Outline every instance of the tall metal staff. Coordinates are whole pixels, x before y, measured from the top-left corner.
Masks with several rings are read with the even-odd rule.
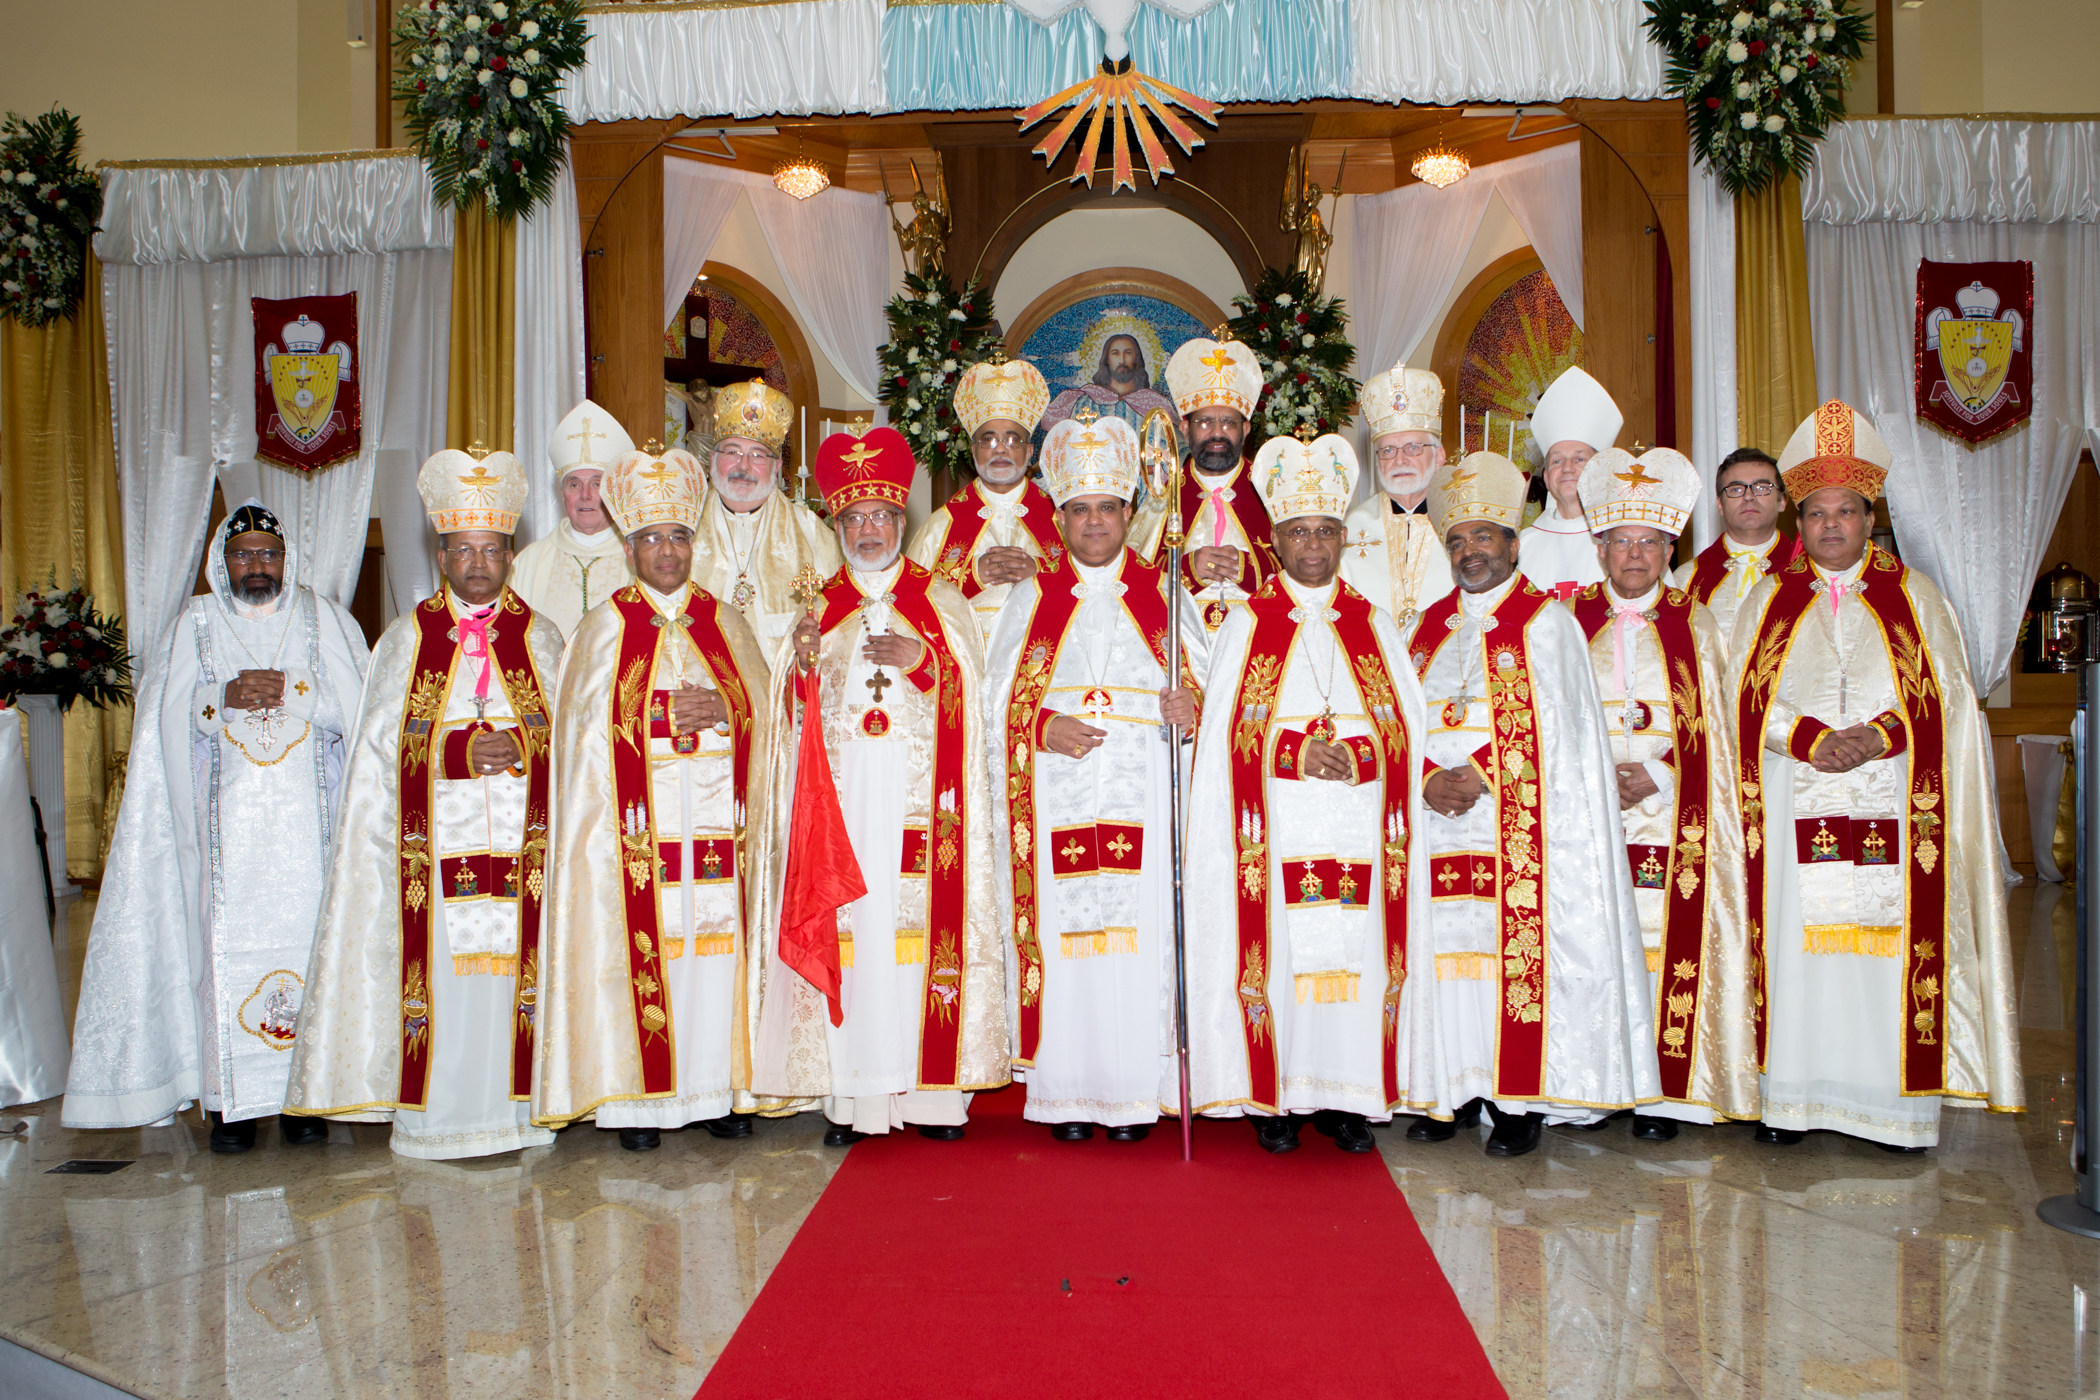
[[[1167,509],[1162,542],[1165,547],[1168,610],[1167,677],[1169,689],[1179,685],[1181,662],[1181,612],[1179,595],[1184,535],[1177,476],[1180,463],[1179,439],[1170,414],[1157,408],[1145,417],[1141,431],[1141,454],[1148,490],[1161,496]],[[1183,806],[1180,725],[1165,725],[1163,734],[1170,748],[1170,846],[1176,989],[1176,1025],[1183,1160],[1192,1160],[1192,1124],[1188,1020],[1188,993],[1183,880]]]

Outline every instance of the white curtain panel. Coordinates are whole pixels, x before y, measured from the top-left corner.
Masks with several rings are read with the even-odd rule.
[[[1421,182],[1377,195],[1359,196],[1355,202],[1356,239],[1354,256],[1357,294],[1351,307],[1351,324],[1359,339],[1358,378],[1366,379],[1387,369],[1434,328],[1452,291],[1495,187],[1491,181],[1470,177],[1440,191]]]
[[[2100,226],[2092,222],[2096,186],[2094,123],[1945,122],[1847,123],[1835,129],[1803,190],[1819,397],[1839,397],[1872,417],[1895,455],[1886,490],[1904,557],[1936,580],[1963,622],[1973,680],[1981,693],[1995,688],[2007,675],[2021,616],[2087,435],[2100,425]],[[1922,258],[1951,262],[2025,260],[2034,263],[2035,316],[2028,330],[2035,400],[2025,427],[1974,450],[1917,422],[1914,397],[1915,276]],[[1995,210],[2018,219],[1918,222],[1909,215]],[[1973,171],[1979,183],[1964,188],[1948,171]]]
[[[1540,259],[1566,309],[1579,329],[1584,323],[1583,250],[1580,146],[1573,142],[1480,168],[1472,178],[1491,177]]]
[[[889,215],[883,196],[833,188],[807,201],[797,200],[766,183],[749,188],[757,220],[789,290],[798,321],[855,394],[872,404],[880,378],[880,348],[887,338]]]
[[[303,580],[342,604],[354,591],[374,499],[390,539],[388,582],[397,607],[427,596],[434,583],[422,511],[401,509],[414,498],[413,476],[443,435],[449,326],[451,218],[430,208],[429,186],[410,158],[378,157],[264,165],[105,170],[106,223],[96,247],[104,259],[105,320],[126,554],[126,608],[129,636],[144,680],[191,589],[205,542],[213,480],[221,477],[229,504],[255,493],[281,515],[301,551]],[[358,457],[310,475],[256,462],[253,296],[333,295],[358,293],[362,449]],[[403,179],[403,164],[416,167],[417,181]]]
[[[1552,102],[1564,97],[1650,99],[1663,96],[1662,56],[1641,28],[1646,12],[1639,0],[1352,0],[1351,17],[1355,40],[1352,95],[1380,102],[1458,105],[1468,102]]]
[[[549,200],[519,223],[516,236],[513,448],[530,481],[530,492],[518,533],[520,546],[551,534],[560,519],[559,493],[548,451],[554,428],[585,393],[585,363],[581,233],[573,171],[565,162]]]
[[[697,161],[671,154],[664,161],[664,325],[668,325],[680,308],[739,198],[748,189],[771,185],[763,176],[725,168],[712,168]]]
[[[1707,486],[1692,516],[1693,547],[1704,550],[1719,535],[1721,529],[1712,489],[1717,464],[1739,445],[1736,334],[1734,201],[1718,180],[1702,167],[1696,156],[1689,156],[1689,268],[1682,274],[1690,300],[1690,345],[1693,385],[1690,455]]]
[[[589,61],[563,91],[562,102],[574,122],[666,118],[696,114],[727,114],[736,117],[879,111],[883,108],[882,19],[888,0],[810,0],[729,7],[595,8],[584,15],[589,35]]]

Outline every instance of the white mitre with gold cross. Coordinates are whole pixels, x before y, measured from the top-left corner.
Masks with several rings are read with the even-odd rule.
[[[513,454],[502,451],[479,453],[446,448],[429,458],[418,472],[417,487],[435,531],[441,535],[465,531],[491,531],[508,535],[513,534],[529,490],[523,466]]]
[[[1047,433],[1042,452],[1043,486],[1059,507],[1080,496],[1109,495],[1128,501],[1134,496],[1139,476],[1139,443],[1135,430],[1121,418],[1103,417],[1087,423],[1075,418],[1062,420]]]
[[[608,471],[621,457],[635,450],[635,444],[617,419],[607,410],[586,398],[573,408],[557,427],[549,443],[548,454],[558,485],[570,471],[581,470]]]
[[[1336,434],[1326,434],[1309,443],[1286,437],[1269,439],[1256,455],[1251,475],[1272,523],[1279,525],[1288,520],[1306,517],[1345,518],[1359,473],[1359,466],[1349,441]]]
[[[1647,525],[1673,537],[1680,534],[1703,490],[1699,474],[1691,462],[1675,449],[1657,447],[1637,458],[1623,449],[1611,448],[1595,453],[1583,467],[1578,489],[1586,521],[1592,534],[1601,534],[1619,525]]]
[[[1221,344],[1204,337],[1187,341],[1174,351],[1167,366],[1166,378],[1177,412],[1186,417],[1201,408],[1215,406],[1229,407],[1251,417],[1262,388],[1262,375],[1256,355],[1245,345],[1231,340]]]
[[[652,440],[645,449],[627,453],[607,471],[601,490],[604,504],[621,536],[629,536],[652,525],[677,524],[697,532],[704,498],[705,472],[695,456],[679,448],[662,449]]]

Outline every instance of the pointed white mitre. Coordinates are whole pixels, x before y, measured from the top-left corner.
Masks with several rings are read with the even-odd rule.
[[[1078,496],[1111,495],[1128,502],[1135,493],[1139,475],[1139,443],[1135,430],[1121,418],[1104,417],[1087,424],[1074,419],[1062,420],[1047,433],[1042,451],[1043,485],[1059,508]]]
[[[625,455],[635,450],[635,444],[613,414],[586,398],[572,409],[556,428],[547,450],[557,484],[569,472],[578,468],[608,471]]]
[[[1363,387],[1359,399],[1372,438],[1405,431],[1427,431],[1441,439],[1441,420],[1444,391],[1440,379],[1430,371],[1401,363],[1371,378]]]
[[[510,452],[496,451],[480,457],[457,449],[445,449],[430,457],[418,472],[417,488],[433,526],[440,535],[476,529],[512,535],[529,491],[523,465]]]
[[[1321,516],[1342,519],[1347,515],[1360,469],[1350,442],[1336,434],[1326,434],[1307,444],[1293,438],[1271,438],[1256,455],[1251,475],[1273,525],[1295,518]]]
[[[1613,445],[1623,424],[1623,414],[1602,385],[1579,367],[1571,367],[1550,385],[1533,410],[1530,420],[1532,438],[1543,456],[1559,441],[1580,441],[1599,453]]]
[[[1579,493],[1587,524],[1594,535],[1621,525],[1648,525],[1672,536],[1680,535],[1703,489],[1699,474],[1691,462],[1674,448],[1654,448],[1636,458],[1622,449],[1610,448],[1596,453],[1584,466],[1579,482]]]

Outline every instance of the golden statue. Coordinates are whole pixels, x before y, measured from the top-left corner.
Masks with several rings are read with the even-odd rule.
[[[1317,295],[1323,288],[1327,259],[1334,238],[1320,212],[1322,198],[1340,196],[1342,170],[1346,164],[1346,150],[1333,187],[1325,191],[1311,179],[1310,153],[1302,148],[1291,152],[1279,220],[1281,230],[1298,234],[1294,268],[1306,274],[1312,292]]]
[[[882,179],[886,204],[908,270],[922,277],[936,275],[943,271],[947,239],[951,229],[950,206],[945,183],[944,165],[936,153],[934,170],[936,191],[930,194],[920,176],[915,160],[909,162],[916,190],[911,200],[915,214],[909,225],[899,221],[893,211],[885,174]]]

